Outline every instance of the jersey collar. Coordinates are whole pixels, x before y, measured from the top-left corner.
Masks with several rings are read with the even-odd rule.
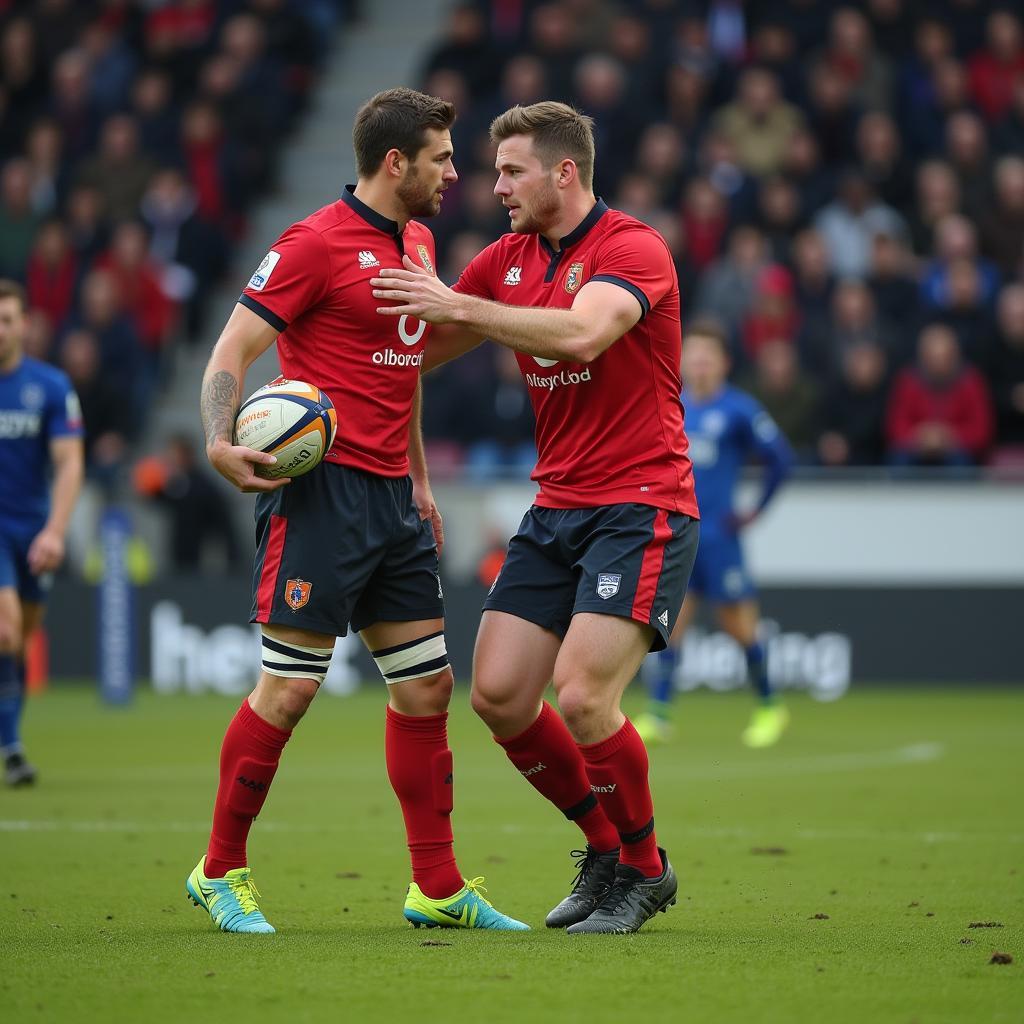
[[[559,240],[559,253],[582,240],[604,215],[609,211],[609,206],[598,196],[595,206],[574,230]],[[551,246],[546,237],[538,233],[540,244],[549,256],[555,254],[556,250]]]
[[[379,214],[354,195],[355,185],[347,184],[339,199],[348,206],[358,215],[373,227],[393,237],[401,237],[398,223]]]

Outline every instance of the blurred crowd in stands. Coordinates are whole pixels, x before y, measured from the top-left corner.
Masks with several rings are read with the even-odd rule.
[[[467,261],[508,226],[492,192],[494,177],[487,125],[505,107],[553,98],[569,101],[595,119],[598,147],[595,190],[609,202],[658,228],[675,254],[685,322],[698,314],[715,316],[732,340],[734,379],[765,403],[807,465],[1024,465],[1024,37],[1020,5],[967,0],[867,0],[857,3],[822,0],[639,0],[619,4],[606,0],[496,0],[455,6],[443,38],[423,67],[422,88],[456,102],[460,114],[454,130],[459,183],[446,196],[444,216],[430,223],[438,237],[441,274],[453,281]],[[433,440],[434,461],[485,479],[531,466],[531,414],[512,361],[493,345],[428,377],[425,430]]]
[[[94,480],[107,481],[144,426],[144,412],[165,368],[169,345],[200,337],[208,297],[228,267],[232,249],[245,232],[247,211],[258,197],[275,186],[276,162],[300,116],[350,0],[0,0],[0,275],[24,283],[30,304],[29,354],[55,363],[68,373],[83,403],[89,470]]]

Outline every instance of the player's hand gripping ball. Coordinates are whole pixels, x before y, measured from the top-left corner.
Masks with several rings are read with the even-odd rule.
[[[332,446],[337,426],[337,415],[330,398],[316,387],[304,382],[278,377],[252,394],[240,407],[235,422],[235,444],[272,454],[278,459],[273,465],[256,465],[255,474],[267,479],[302,476],[317,466]]]

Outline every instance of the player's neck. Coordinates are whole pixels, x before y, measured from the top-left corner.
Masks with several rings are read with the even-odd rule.
[[[598,201],[592,192],[572,197],[566,200],[557,222],[540,233],[557,252],[560,248],[560,240],[569,235],[579,226],[593,209]]]
[[[0,358],[0,376],[7,376],[13,374],[18,368],[23,358],[23,351],[16,349],[6,358]]]
[[[392,189],[385,184],[374,179],[370,180],[359,179],[353,191],[354,196],[377,214],[397,223],[400,233],[411,218],[405,206]]]

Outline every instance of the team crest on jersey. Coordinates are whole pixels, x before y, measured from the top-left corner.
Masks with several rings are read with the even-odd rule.
[[[606,600],[616,595],[619,590],[622,577],[621,574],[603,573],[599,573],[596,589],[598,596]]]
[[[507,271],[504,280],[504,286],[515,286],[521,283],[521,278],[522,268],[519,266],[512,266]]]
[[[285,600],[289,607],[295,612],[305,606],[308,602],[310,595],[312,584],[299,578],[287,580],[285,588]]]
[[[433,274],[434,270],[427,247],[422,244],[417,244],[417,250],[422,265],[429,273]]]
[[[35,411],[40,409],[45,405],[46,397],[45,391],[40,385],[33,382],[29,382],[22,387],[20,395],[21,401],[24,407],[29,410]]]
[[[582,281],[584,266],[583,262],[575,262],[570,266],[564,283],[564,287],[567,293],[572,294],[578,290]]]

